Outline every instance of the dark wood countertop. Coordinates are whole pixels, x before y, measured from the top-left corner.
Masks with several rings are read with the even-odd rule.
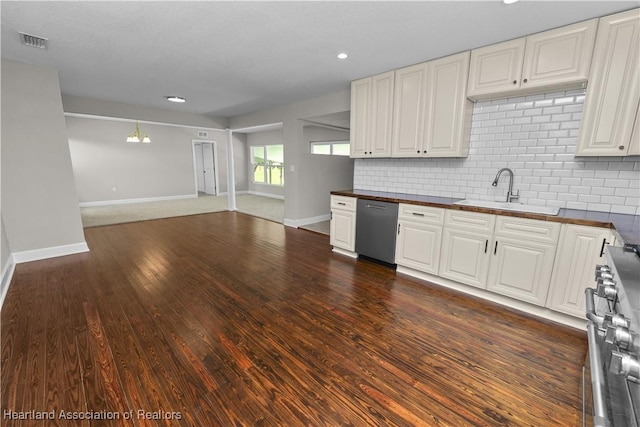
[[[634,244],[640,244],[640,216],[573,209],[560,209],[557,216],[523,212],[510,211],[480,207],[456,205],[453,203],[463,199],[454,198],[396,193],[362,190],[345,190],[343,191],[332,191],[331,194],[373,200],[400,203],[404,203],[484,213],[525,218],[548,221],[606,228],[615,229],[625,243]]]

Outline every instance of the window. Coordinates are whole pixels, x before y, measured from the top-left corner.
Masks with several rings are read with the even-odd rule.
[[[315,142],[311,142],[311,153],[314,154],[326,155],[345,156],[350,156],[350,141],[317,141]]]
[[[251,146],[251,155],[253,171],[253,182],[282,186],[284,185],[284,173],[283,150],[283,145],[269,145],[265,146]]]

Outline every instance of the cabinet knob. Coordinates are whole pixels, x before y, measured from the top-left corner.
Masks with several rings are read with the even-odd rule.
[[[425,150],[422,152],[426,154],[427,152],[427,150]]]
[[[621,145],[617,148],[620,150],[624,150],[625,146],[623,145]]]
[[[418,155],[420,152],[420,150],[417,150]]]
[[[527,83],[528,79],[525,78],[523,81],[525,83]]]
[[[513,83],[514,85],[517,84],[517,80],[513,80]]]

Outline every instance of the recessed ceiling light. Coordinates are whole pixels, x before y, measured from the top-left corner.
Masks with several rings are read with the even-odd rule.
[[[503,3],[507,5],[509,5],[515,3],[520,0],[503,0]]]
[[[337,58],[341,59],[345,59],[348,58],[348,54],[343,52],[344,53],[339,53],[337,56]]]
[[[186,99],[182,97],[176,96],[167,96],[166,99],[171,102],[178,103],[182,103],[186,102]]]

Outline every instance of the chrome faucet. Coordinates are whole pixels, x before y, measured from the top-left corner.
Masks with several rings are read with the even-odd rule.
[[[512,170],[508,168],[501,168],[498,172],[491,186],[497,187],[499,177],[503,172],[507,172],[509,175],[509,185],[507,194],[506,198],[506,202],[509,203],[519,199],[519,191],[516,191],[516,193],[513,193],[513,183],[514,175]]]

